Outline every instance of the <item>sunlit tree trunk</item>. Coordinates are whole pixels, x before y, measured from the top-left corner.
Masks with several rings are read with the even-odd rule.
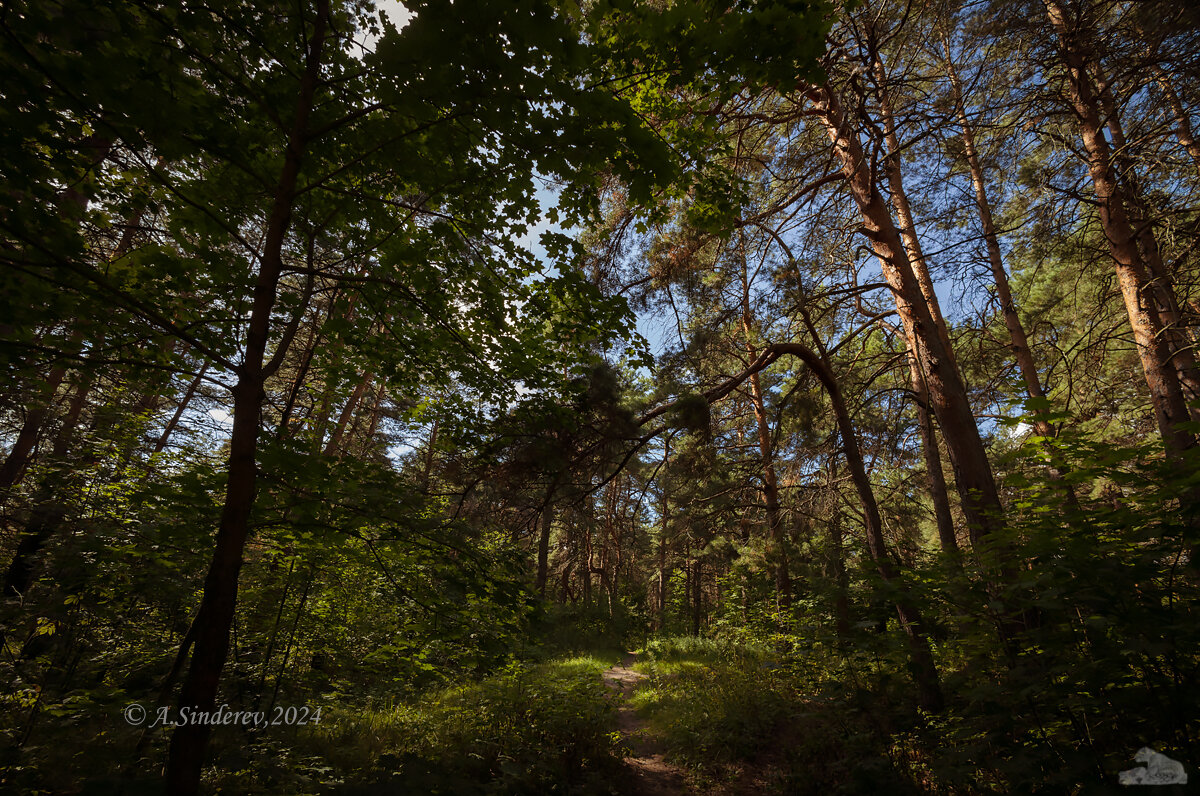
[[[1065,9],[1057,0],[1044,0],[1049,20],[1061,43],[1061,52],[1066,69],[1068,98],[1075,112],[1098,205],[1099,219],[1108,244],[1146,380],[1156,421],[1166,449],[1173,453],[1180,453],[1195,445],[1195,437],[1180,427],[1189,417],[1182,387],[1156,310],[1154,294],[1127,208],[1125,195],[1115,176],[1109,145],[1104,136],[1099,104],[1091,76],[1087,68],[1087,56],[1066,16]]]
[[[1194,135],[1189,115],[1173,86],[1169,74],[1161,65],[1155,65],[1154,70],[1161,91],[1176,124],[1176,138],[1182,148],[1187,152],[1198,172],[1200,172],[1200,144]]]
[[[967,114],[960,80],[954,66],[948,43],[943,41],[945,64],[962,133],[963,156],[967,163],[974,192],[979,219],[996,293],[1014,357],[1029,397],[1040,400],[1046,397],[1024,327],[1016,308],[1003,258],[981,161],[976,147],[974,128]],[[1054,432],[1045,416],[1048,410],[1043,406],[1035,410],[1034,420],[1037,433],[1048,438]]]
[[[1182,318],[1174,287],[1174,276],[1164,264],[1149,210],[1146,206],[1135,163],[1126,138],[1111,85],[1099,64],[1093,62],[1090,71],[1096,85],[1098,101],[1112,140],[1113,165],[1118,183],[1124,189],[1131,224],[1135,231],[1141,255],[1147,269],[1155,302],[1154,307],[1163,330],[1163,340],[1169,352],[1187,402],[1200,399],[1200,375]],[[1192,420],[1200,420],[1200,408],[1192,411]]]
[[[951,365],[957,369],[947,324],[941,310],[927,262],[916,231],[915,220],[903,182],[902,151],[889,88],[887,72],[878,49],[872,52],[872,69],[877,82],[879,97],[879,109],[887,151],[884,161],[884,170],[893,207],[899,222],[898,230],[913,271]],[[914,393],[923,452],[940,543],[944,551],[957,556],[959,550],[938,445],[936,428],[930,411],[929,392],[917,352],[918,342],[908,333],[907,340],[910,368],[910,382]],[[889,263],[881,263],[885,275],[889,270]],[[900,305],[897,293],[898,310]]]
[[[871,64],[878,85],[880,120],[883,124],[887,151],[883,161],[883,171],[887,181],[889,196],[898,221],[897,227],[912,270],[928,310],[930,317],[945,350],[948,362],[957,370],[957,364],[945,319],[942,313],[927,262],[916,231],[915,219],[903,182],[902,153],[888,85],[888,77],[881,57],[876,51]]]
[[[914,341],[919,364],[930,394],[930,402],[946,442],[971,540],[975,542],[1003,526],[1002,511],[990,465],[969,402],[961,376],[938,331],[898,231],[877,186],[856,134],[849,126],[835,92],[827,85],[810,89],[808,96],[818,117],[826,129],[850,191],[862,214],[864,231],[881,263],[886,264],[884,275],[894,292],[906,336]]]
[[[948,42],[943,38],[944,62],[962,135],[963,156],[967,163],[989,265],[1013,355],[1025,386],[1025,390],[1033,404],[1033,425],[1038,435],[1048,440],[1056,434],[1049,419],[1050,409],[1024,326],[1018,313],[1005,266],[981,160],[976,145],[974,127],[967,114],[961,81],[954,66],[952,54]],[[1052,462],[1049,469],[1050,475],[1064,485],[1064,493],[1070,507],[1079,509],[1078,499],[1073,487],[1061,480],[1067,469],[1060,461],[1061,457],[1048,444],[1047,449]]]

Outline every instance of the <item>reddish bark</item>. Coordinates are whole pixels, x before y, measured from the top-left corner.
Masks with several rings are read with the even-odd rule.
[[[1138,239],[1130,219],[1124,190],[1116,178],[1109,146],[1104,134],[1096,88],[1088,71],[1086,49],[1067,19],[1065,8],[1056,0],[1045,0],[1048,17],[1061,43],[1061,53],[1067,73],[1067,94],[1076,115],[1098,206],[1100,223],[1106,237],[1149,391],[1156,421],[1167,451],[1177,454],[1193,446],[1196,438],[1179,426],[1189,415],[1178,373],[1171,362],[1171,355],[1157,309],[1152,286],[1138,246]]]
[[[918,362],[930,394],[930,403],[944,436],[973,544],[1003,526],[1002,510],[991,469],[968,399],[961,375],[938,330],[899,232],[879,191],[857,136],[847,122],[836,94],[827,84],[809,90],[808,95],[816,114],[825,127],[849,189],[863,216],[863,230],[884,268],[884,276],[893,290],[906,336],[914,342]]]

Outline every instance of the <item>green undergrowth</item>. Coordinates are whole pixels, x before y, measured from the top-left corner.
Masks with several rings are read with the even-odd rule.
[[[417,700],[365,709],[330,708],[319,725],[306,727],[287,740],[285,753],[271,767],[226,777],[217,787],[228,792],[372,794],[376,793],[451,794],[610,794],[620,779],[622,754],[615,725],[616,710],[608,701],[600,673],[618,660],[615,654],[598,653],[536,664],[514,663],[479,682],[447,688]]]
[[[905,794],[918,792],[923,757],[892,717],[891,707],[904,699],[895,682],[885,689],[850,687],[844,670],[847,662],[817,655],[779,654],[763,646],[709,638],[682,637],[652,640],[642,651],[637,668],[648,675],[631,700],[654,734],[665,744],[669,760],[687,768],[700,785],[718,792],[794,794]]]
[[[633,695],[633,704],[646,719],[652,731],[664,740],[672,760],[693,767],[715,769],[727,764],[754,758],[770,741],[780,725],[800,707],[796,694],[779,674],[777,665],[759,649],[731,645],[708,639],[686,637],[654,640],[648,643],[636,668],[648,675]]]
[[[618,660],[625,650],[640,643],[644,625],[644,620],[623,604],[617,601],[612,608],[595,604],[541,603],[531,618],[528,634],[521,652],[523,657],[538,660],[549,660],[583,654],[595,654],[598,650],[618,655]]]

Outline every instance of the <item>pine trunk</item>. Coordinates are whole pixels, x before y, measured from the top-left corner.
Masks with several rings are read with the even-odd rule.
[[[1003,527],[1002,510],[991,469],[960,373],[939,332],[900,236],[877,186],[856,134],[849,127],[836,94],[827,85],[811,89],[809,97],[829,136],[849,188],[862,213],[864,230],[876,255],[884,265],[884,275],[894,292],[906,336],[914,341],[919,365],[930,395],[930,403],[945,439],[972,542],[977,543],[990,533]]]
[[[1108,143],[1104,136],[1099,104],[1083,50],[1067,20],[1063,6],[1056,0],[1044,0],[1051,24],[1060,39],[1068,78],[1067,84],[1069,99],[1075,112],[1098,205],[1100,223],[1106,237],[1148,387],[1157,425],[1168,453],[1178,454],[1195,445],[1195,438],[1178,425],[1190,419],[1182,387],[1163,333],[1147,271],[1139,250],[1137,236],[1132,226],[1123,189],[1117,182]]]

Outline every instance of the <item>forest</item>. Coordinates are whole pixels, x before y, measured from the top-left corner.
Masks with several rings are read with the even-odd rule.
[[[4,0],[0,19],[0,792],[19,794],[717,794],[1079,794],[1200,789],[1200,13],[1183,0],[393,0]]]

